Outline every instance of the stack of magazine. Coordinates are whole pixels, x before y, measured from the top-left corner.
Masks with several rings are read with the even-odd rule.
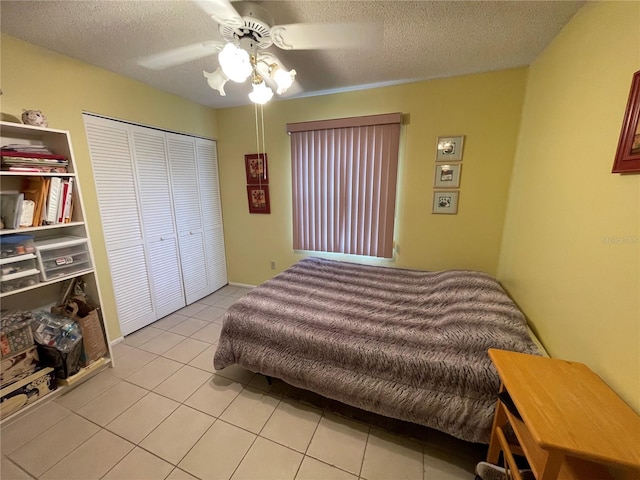
[[[46,146],[40,145],[12,144],[1,146],[1,167],[3,171],[26,172],[61,173],[67,173],[68,159],[63,156],[54,154]]]

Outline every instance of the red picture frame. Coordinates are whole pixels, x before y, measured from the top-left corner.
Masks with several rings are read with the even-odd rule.
[[[614,164],[612,169],[612,173],[640,173],[640,71],[636,71],[634,75],[622,127]]]
[[[269,186],[265,184],[262,185],[247,185],[247,194],[249,209],[249,213],[262,214],[270,214],[270,209]]]
[[[259,185],[268,183],[268,170],[267,153],[261,153],[259,154],[249,154],[245,155],[245,161],[246,179],[248,185]]]

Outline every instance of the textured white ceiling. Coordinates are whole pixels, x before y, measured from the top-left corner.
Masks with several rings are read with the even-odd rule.
[[[335,22],[359,22],[376,23],[379,34],[373,47],[351,50],[317,50],[283,51],[273,46],[269,49],[289,68],[296,68],[298,82],[286,96],[304,96],[384,84],[390,84],[475,73],[527,65],[545,48],[585,1],[361,1],[301,0],[256,2],[268,9],[276,24]],[[149,70],[135,63],[140,58],[199,42],[220,41],[217,24],[190,0],[146,1],[99,0],[91,1],[21,1],[1,0],[0,5],[1,32],[137,80],[204,105],[218,108],[248,104],[249,84],[227,84],[225,98],[207,86],[202,70],[214,71],[218,66],[216,55],[161,70]]]

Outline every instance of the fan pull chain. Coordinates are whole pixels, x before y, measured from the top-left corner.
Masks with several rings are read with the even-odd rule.
[[[258,104],[254,103],[255,120],[256,134],[256,140],[257,160],[259,166],[260,152],[260,142],[259,138],[260,134],[258,120]],[[258,176],[259,180],[259,188],[261,188],[261,177],[260,175]]]
[[[260,105],[261,118],[262,124],[262,129],[263,151],[263,173],[265,181],[267,181],[267,172],[265,159],[266,157],[265,134],[264,121],[263,105]]]
[[[263,105],[259,105],[260,112],[262,139],[262,158],[263,174],[259,176],[259,187],[261,187],[263,178],[267,182],[267,172],[265,159],[266,155],[266,143],[265,139],[264,116],[264,112]],[[256,139],[257,147],[258,163],[261,157],[260,148],[260,129],[258,121],[258,104],[254,104],[255,119],[256,131]]]

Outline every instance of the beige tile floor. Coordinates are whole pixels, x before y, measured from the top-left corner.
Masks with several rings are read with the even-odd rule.
[[[368,414],[364,419],[354,415],[347,416],[335,403],[276,381],[270,387],[263,377],[235,366],[217,372],[213,369],[212,360],[225,309],[249,290],[228,285],[221,290],[129,336],[114,348],[116,367],[107,369],[85,383],[0,429],[1,464],[0,479],[7,480],[33,479],[186,480],[200,479],[265,480],[401,480],[473,480],[473,466],[483,458],[487,448],[460,441],[435,431],[399,424]]]

